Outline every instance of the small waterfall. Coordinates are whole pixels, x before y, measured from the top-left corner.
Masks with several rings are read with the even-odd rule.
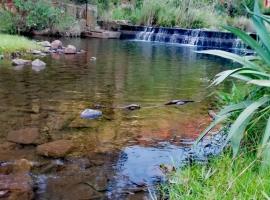
[[[195,45],[193,46],[197,45],[199,38],[200,30],[199,29],[195,30],[197,29],[193,30],[192,29],[190,37],[189,42],[188,44],[193,45]]]
[[[152,41],[152,38],[155,31],[156,30],[150,27],[146,27],[144,31],[140,32],[136,35],[136,39],[139,40],[148,41]]]
[[[196,29],[169,28],[149,27],[133,26],[126,26],[122,28],[122,39],[134,39],[143,41],[164,42],[169,43],[184,44],[188,45],[197,46],[209,49],[243,49],[248,48],[238,38],[231,33],[227,32],[213,31],[210,30]]]
[[[240,40],[242,39],[235,39],[233,43],[233,49],[245,49],[246,47],[246,45]]]

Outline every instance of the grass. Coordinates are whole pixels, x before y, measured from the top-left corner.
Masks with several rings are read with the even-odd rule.
[[[207,165],[195,165],[182,169],[178,169],[175,173],[170,176],[169,183],[162,186],[161,188],[161,192],[164,199],[177,200],[191,200],[195,199],[204,200],[233,200],[235,199],[240,200],[253,199],[255,200],[270,199],[270,171],[266,170],[262,171],[260,167],[260,161],[249,154],[244,156],[242,155],[232,161],[230,154],[225,154],[220,158],[215,158]]]
[[[18,51],[21,52],[25,52],[34,49],[39,49],[41,48],[37,43],[22,36],[9,35],[0,33],[0,54],[7,54]]]

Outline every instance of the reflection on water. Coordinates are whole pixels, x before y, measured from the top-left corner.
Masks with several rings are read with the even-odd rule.
[[[168,165],[181,166],[185,158],[184,155],[184,150],[178,146],[175,146],[168,143],[164,143],[162,144],[158,144],[154,147],[144,147],[136,145],[124,148],[119,157],[119,159],[116,165],[116,173],[115,178],[111,182],[111,190],[121,194],[125,188],[130,188],[138,186],[151,186],[155,183],[159,182],[165,179],[164,175],[161,170],[159,165]],[[112,196],[117,200],[120,196]],[[112,195],[115,195],[115,192],[112,192]]]
[[[194,53],[195,47],[186,47],[126,41],[107,40],[67,39],[64,43],[69,43],[87,51],[87,54],[71,55],[53,55],[41,59],[47,63],[46,69],[33,71],[30,67],[12,67],[7,64],[1,64],[0,73],[0,142],[4,142],[7,134],[11,130],[34,126],[40,128],[44,141],[48,141],[63,138],[72,139],[77,147],[72,156],[91,156],[94,160],[97,155],[115,152],[118,156],[112,159],[110,170],[123,180],[113,184],[120,186],[126,184],[123,177],[127,177],[131,182],[151,182],[151,178],[158,177],[159,171],[155,168],[162,162],[171,162],[171,158],[176,161],[181,160],[181,148],[177,148],[181,139],[194,137],[205,127],[209,120],[206,114],[211,103],[207,97],[211,92],[206,88],[215,74],[221,70],[221,62],[212,57],[207,57]],[[92,121],[80,119],[80,112],[87,108],[91,108],[96,104],[100,104],[106,107],[102,110],[104,117],[98,120]],[[38,160],[34,150],[29,149],[10,155],[0,153],[0,160],[10,160],[25,157],[32,160]],[[196,101],[194,103],[178,107],[167,107],[162,105],[171,99],[186,99]],[[118,108],[132,103],[136,103],[142,106],[141,110],[129,112]],[[160,142],[166,142],[162,148],[156,148]],[[98,59],[94,62],[90,61],[91,56]],[[103,165],[109,165],[106,161]]]

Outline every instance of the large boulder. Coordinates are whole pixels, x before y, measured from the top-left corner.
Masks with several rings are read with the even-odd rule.
[[[59,40],[54,40],[51,44],[51,48],[54,49],[58,49],[63,47],[63,45],[61,41]]]
[[[68,140],[59,140],[57,141],[56,141],[40,145],[37,148],[37,154],[43,156],[57,158],[65,157],[67,154],[71,152],[74,146],[72,141]]]
[[[12,62],[13,65],[18,65],[16,66],[20,65],[19,66],[23,65],[27,65],[31,63],[31,61],[29,60],[20,59],[16,58],[17,59],[13,59]]]
[[[76,47],[72,45],[68,45],[64,50],[64,53],[67,54],[76,54],[77,52],[77,51]]]
[[[9,142],[13,142],[15,143],[28,145],[31,144],[37,144],[40,134],[38,129],[36,128],[27,128],[23,129],[12,131],[8,133],[7,139]]]

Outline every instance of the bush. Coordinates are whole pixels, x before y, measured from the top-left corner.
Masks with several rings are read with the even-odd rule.
[[[0,9],[0,32],[5,33],[16,33],[15,20],[14,15],[11,13],[7,11],[3,10]]]
[[[0,31],[2,32],[11,33],[30,32],[34,30],[38,30],[36,31],[47,29],[52,29],[57,27],[59,30],[63,30],[69,28],[74,22],[76,20],[66,14],[60,9],[53,7],[50,1],[42,0],[38,0],[34,1],[30,0],[13,0],[14,4],[17,10],[16,15],[6,10],[0,11]]]

